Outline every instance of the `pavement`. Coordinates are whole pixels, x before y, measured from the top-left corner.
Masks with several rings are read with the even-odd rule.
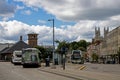
[[[42,71],[58,75],[67,77],[72,78],[75,80],[120,80],[120,64],[93,64],[89,63],[81,64],[76,64],[66,63],[65,70],[63,70],[63,66],[61,65],[57,65],[53,66],[51,63],[50,67],[46,67],[44,66],[45,64],[43,63],[40,68],[37,68],[41,71]]]

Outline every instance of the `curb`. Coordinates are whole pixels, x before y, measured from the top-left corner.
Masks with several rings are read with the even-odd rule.
[[[69,78],[71,78],[75,80],[97,80],[92,78],[91,78],[77,75],[68,71],[65,70],[59,71],[59,69],[55,69],[49,68],[45,69],[47,68],[39,68],[38,70],[45,72],[50,73],[57,75],[62,76]]]

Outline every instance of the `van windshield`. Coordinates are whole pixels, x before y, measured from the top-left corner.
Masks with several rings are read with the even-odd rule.
[[[31,55],[31,60],[33,61],[37,61],[37,56],[35,55]]]
[[[24,49],[23,54],[26,53],[36,53],[38,51],[34,50],[25,50]]]
[[[22,55],[15,55],[18,57],[22,57]]]

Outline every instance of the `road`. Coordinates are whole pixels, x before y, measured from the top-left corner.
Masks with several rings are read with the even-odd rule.
[[[120,75],[120,64],[94,64],[90,63],[80,64],[69,64],[71,63],[65,65],[70,69],[72,69],[79,70],[81,66],[85,66],[85,68],[81,71],[86,71],[95,72],[104,73],[108,73],[113,74]]]
[[[41,71],[37,68],[23,68],[22,66],[18,65],[15,66],[9,62],[0,62],[0,80],[77,80],[73,78],[69,78],[69,76],[65,76],[53,74],[46,72]]]
[[[0,62],[0,80],[120,80],[120,65],[118,64],[113,64],[115,65],[109,64],[81,64],[83,65],[77,64],[66,64],[66,68],[64,71],[61,67],[61,65],[56,66],[56,69],[52,69],[51,67],[45,67],[43,63],[42,66],[43,67],[37,68],[23,68],[22,66],[18,65],[15,66],[9,62]],[[86,66],[85,69],[81,70],[80,69],[81,66]]]
[[[66,63],[66,68],[67,69],[63,70],[60,65],[55,67],[58,67],[55,69],[51,69],[48,67],[49,68],[45,67],[43,68],[45,69],[40,68],[40,70],[44,70],[45,71],[54,73],[59,74],[65,75],[67,76],[71,76],[79,79],[79,78],[83,80],[120,80],[120,65],[118,64],[93,64],[89,63],[81,64],[76,64]],[[85,68],[81,70],[81,66],[82,67],[85,66]]]

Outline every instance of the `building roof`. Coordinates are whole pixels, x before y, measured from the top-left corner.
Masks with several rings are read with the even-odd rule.
[[[11,47],[3,51],[1,51],[1,54],[9,53],[13,53],[14,50],[22,50],[24,48],[31,48],[31,46],[30,46],[23,41],[21,40],[19,41]]]
[[[0,55],[1,54],[5,52],[9,49],[9,47],[5,47],[4,49],[0,51]]]
[[[0,51],[1,51],[7,47],[10,47],[14,45],[13,43],[0,43]]]
[[[39,35],[37,33],[33,32],[31,33],[27,34],[29,35]]]

